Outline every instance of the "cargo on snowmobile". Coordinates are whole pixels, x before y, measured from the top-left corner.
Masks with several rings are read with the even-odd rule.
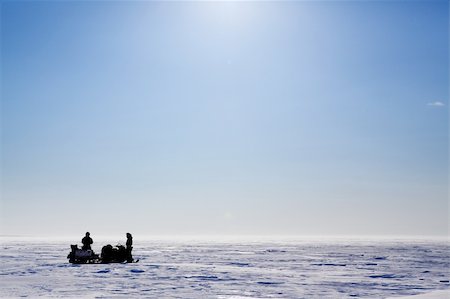
[[[138,260],[130,259],[127,255],[126,248],[122,245],[117,245],[114,247],[109,244],[102,248],[101,255],[95,254],[93,250],[89,249],[87,250],[79,249],[77,245],[71,245],[71,251],[67,257],[70,263],[77,264],[92,264],[113,263],[138,262]]]

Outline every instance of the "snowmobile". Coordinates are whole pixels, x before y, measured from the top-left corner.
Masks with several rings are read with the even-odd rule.
[[[114,247],[108,244],[102,248],[102,251],[100,256],[90,249],[88,250],[79,249],[77,245],[71,245],[71,251],[67,257],[70,263],[77,264],[94,264],[117,263],[135,263],[140,260],[135,260],[130,256],[128,256],[126,248],[122,245],[117,245]]]
[[[68,258],[70,263],[77,264],[96,263],[100,263],[101,261],[99,255],[94,253],[94,251],[90,250],[79,249],[77,245],[71,245],[71,251],[67,257]]]

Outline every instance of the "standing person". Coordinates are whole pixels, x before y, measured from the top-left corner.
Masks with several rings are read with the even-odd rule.
[[[88,232],[86,232],[85,236],[82,240],[82,245],[83,243],[82,250],[91,250],[91,244],[93,244],[93,241],[91,237],[90,239],[90,233]]]
[[[131,263],[133,260],[131,252],[133,247],[132,246],[133,243],[132,236],[130,233],[126,233],[127,240],[126,243],[126,252],[127,262]]]

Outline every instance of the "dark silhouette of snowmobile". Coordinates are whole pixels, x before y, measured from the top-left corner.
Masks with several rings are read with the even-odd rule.
[[[79,249],[77,245],[71,245],[71,251],[68,256],[69,262],[75,264],[93,264],[116,263],[135,263],[139,261],[139,260],[130,259],[129,254],[126,249],[123,245],[117,245],[114,247],[109,244],[102,248],[101,255],[95,254],[93,250],[89,249],[87,250]]]
[[[99,255],[94,253],[94,251],[90,249],[87,250],[83,249],[79,249],[77,245],[71,245],[71,251],[68,256],[67,259],[68,257],[70,263],[78,264],[95,263],[100,263],[101,261]]]

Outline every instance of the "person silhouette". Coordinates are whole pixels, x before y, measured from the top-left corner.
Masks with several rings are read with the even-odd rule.
[[[93,241],[91,237],[90,238],[90,233],[88,232],[86,232],[85,236],[82,240],[82,245],[83,243],[82,250],[91,250],[91,244],[93,244]]]
[[[131,252],[133,247],[132,246],[133,243],[132,236],[130,233],[126,233],[127,240],[126,243],[126,254],[127,262],[131,263],[133,260]]]

